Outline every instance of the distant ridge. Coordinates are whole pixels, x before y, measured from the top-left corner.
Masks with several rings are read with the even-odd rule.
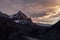
[[[52,25],[52,28],[60,29],[60,19],[56,24]]]
[[[20,11],[16,14],[13,14],[13,16],[10,16],[1,12],[0,13],[0,40],[29,40],[33,38],[40,40],[60,40],[60,21],[59,21],[55,24],[48,28],[47,27],[49,26],[40,26],[39,24],[39,26],[35,23],[32,22],[31,18],[29,18],[26,16]],[[45,27],[46,27],[46,28],[45,29]]]

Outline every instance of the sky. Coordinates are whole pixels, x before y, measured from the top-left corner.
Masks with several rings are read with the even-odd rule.
[[[11,15],[15,13],[16,13],[21,10],[21,11],[29,17],[31,17],[33,22],[38,23],[52,24],[56,23],[59,19],[60,21],[60,0],[0,0],[0,11],[8,14]]]

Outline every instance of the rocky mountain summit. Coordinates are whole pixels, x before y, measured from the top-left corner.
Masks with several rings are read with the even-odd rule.
[[[58,21],[57,23],[48,28],[45,28],[46,26],[42,27],[42,26],[39,26],[37,24],[32,22],[31,18],[29,18],[23,13],[20,10],[17,14],[13,14],[12,16],[9,16],[10,15],[4,14],[4,13],[0,12],[0,40],[33,40],[34,39],[35,40],[36,39],[36,40],[60,40],[60,21]],[[31,39],[31,38],[33,38]],[[34,38],[36,38],[34,39]]]

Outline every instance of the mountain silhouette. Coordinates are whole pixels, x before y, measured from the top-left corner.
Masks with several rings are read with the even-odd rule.
[[[37,24],[32,22],[31,18],[28,18],[25,14],[20,11],[16,14],[13,14],[13,16],[8,16],[10,15],[5,14],[2,12],[0,12],[0,40],[30,40],[30,36],[32,39],[35,38],[39,40],[60,40],[60,26],[59,28],[60,24],[60,21],[59,21],[55,24],[48,28],[44,28],[47,26],[42,27],[44,26],[37,25]]]
[[[44,39],[49,40],[60,40],[60,21],[58,21],[58,22],[50,27],[46,32],[45,36],[46,38]]]
[[[19,19],[17,20],[22,20],[20,19],[25,20],[27,19],[27,16],[20,11],[16,14],[14,14],[12,18],[16,20]]]
[[[17,16],[16,15],[14,16],[13,14],[13,17],[11,19],[9,15],[5,14],[4,13],[0,12],[0,40],[27,40],[27,38],[23,37],[23,35],[26,35],[29,34],[29,32],[31,32],[33,29],[36,29],[35,25],[36,26],[36,24],[31,21],[31,19],[26,17],[26,19],[24,18],[25,17],[24,14],[23,15],[20,15],[20,14],[23,14],[20,12],[17,13],[18,15]],[[15,20],[18,20],[22,22],[19,22],[19,23],[14,22]],[[19,17],[22,17],[21,19]],[[17,18],[17,19],[14,18]],[[26,19],[28,19],[26,20]],[[27,22],[25,23],[25,22]],[[15,37],[17,37],[15,38]],[[20,15],[20,16],[19,15]],[[16,16],[16,17],[15,16]],[[33,27],[34,26],[34,27]]]
[[[60,29],[60,21],[57,22],[57,23],[52,26],[52,28]]]

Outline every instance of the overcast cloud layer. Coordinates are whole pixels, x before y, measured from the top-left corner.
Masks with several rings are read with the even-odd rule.
[[[50,15],[47,15],[47,12],[45,12],[46,9],[49,9],[50,10],[49,8],[53,7],[60,6],[60,0],[0,0],[0,11],[4,12],[4,13],[6,13],[10,15],[13,14],[19,11],[20,10],[28,16],[33,18],[36,18],[36,17],[38,18],[41,17],[42,18],[43,16],[45,17]],[[42,21],[45,22],[45,20],[43,20],[41,21],[41,20],[38,19],[39,21],[42,22]],[[42,14],[41,11],[43,11],[44,10],[44,12]],[[49,23],[50,20],[46,20]],[[50,21],[54,21],[55,19]],[[49,17],[49,19],[51,18]],[[37,21],[34,19],[35,21]],[[58,16],[59,17],[60,15]],[[52,14],[53,14],[53,13]],[[59,13],[60,14],[60,13]],[[56,19],[57,20],[57,19]]]

